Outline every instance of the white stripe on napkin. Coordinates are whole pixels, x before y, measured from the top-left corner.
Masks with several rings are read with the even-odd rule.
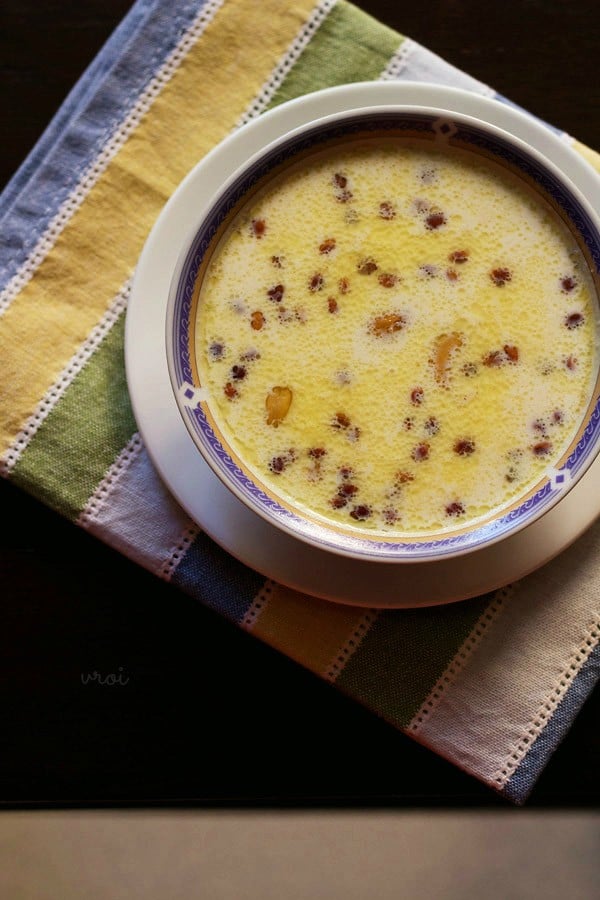
[[[545,713],[565,679],[565,657],[571,657],[567,667],[573,678],[585,660],[586,636],[582,625],[599,619],[598,585],[600,581],[600,559],[597,553],[600,527],[598,523],[581,536],[574,546],[530,576],[517,583],[511,596],[505,600],[503,612],[452,684],[448,686],[438,704],[424,720],[415,736],[440,754],[450,758],[496,788],[501,788],[514,768],[514,754],[530,748],[542,722],[547,720]]]
[[[445,85],[470,91],[483,96],[494,97],[497,93],[490,87],[447,62],[410,38],[406,38],[399,47],[380,77],[383,80],[396,80],[423,82]]]
[[[171,496],[157,475],[140,437],[135,434],[113,463],[78,518],[77,523],[128,557],[166,580],[170,580],[174,571],[185,554],[185,550],[199,529],[186,515]]]

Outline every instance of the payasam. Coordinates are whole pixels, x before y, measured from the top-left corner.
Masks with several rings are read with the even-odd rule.
[[[384,141],[364,140],[313,153],[267,182],[235,213],[213,251],[200,285],[195,335],[197,369],[216,428],[233,455],[266,491],[291,508],[341,528],[364,529],[386,535],[428,535],[465,527],[503,511],[532,491],[571,447],[594,392],[598,364],[596,299],[590,273],[578,243],[548,204],[516,176],[492,162],[455,149],[388,137]]]

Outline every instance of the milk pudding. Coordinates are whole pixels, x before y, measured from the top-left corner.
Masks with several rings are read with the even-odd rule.
[[[235,214],[219,239],[199,283],[194,342],[199,381],[207,398],[203,403],[219,436],[236,461],[278,502],[337,528],[386,536],[426,536],[469,527],[520,501],[559,463],[574,440],[595,391],[598,360],[596,298],[588,266],[577,243],[552,208],[517,177],[491,160],[449,146],[388,135],[352,141],[312,152],[261,186]]]

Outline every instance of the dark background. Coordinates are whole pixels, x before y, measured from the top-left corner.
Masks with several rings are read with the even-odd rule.
[[[134,565],[5,482],[0,482],[0,803],[7,805],[199,804],[204,805],[505,806],[492,791],[396,731],[316,677]],[[593,0],[511,0],[485,5],[479,0],[431,0],[427,3],[362,0],[361,7],[531,111],[600,149],[597,3]],[[4,0],[0,7],[0,187],[12,176],[68,92],[130,6],[129,0]],[[595,690],[528,800],[530,807],[596,807],[600,798],[598,776],[600,694]],[[127,684],[103,689],[81,686],[82,671],[122,672]]]

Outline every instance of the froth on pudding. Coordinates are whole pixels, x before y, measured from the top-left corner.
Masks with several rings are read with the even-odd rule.
[[[199,379],[208,399],[203,404],[224,444],[255,480],[282,503],[335,526],[395,537],[429,535],[465,527],[505,509],[532,490],[564,456],[577,433],[595,389],[598,363],[596,298],[590,272],[577,242],[549,205],[511,173],[489,160],[457,149],[388,135],[384,138],[356,140],[310,154],[261,186],[235,214],[218,241],[199,282],[194,341]]]

